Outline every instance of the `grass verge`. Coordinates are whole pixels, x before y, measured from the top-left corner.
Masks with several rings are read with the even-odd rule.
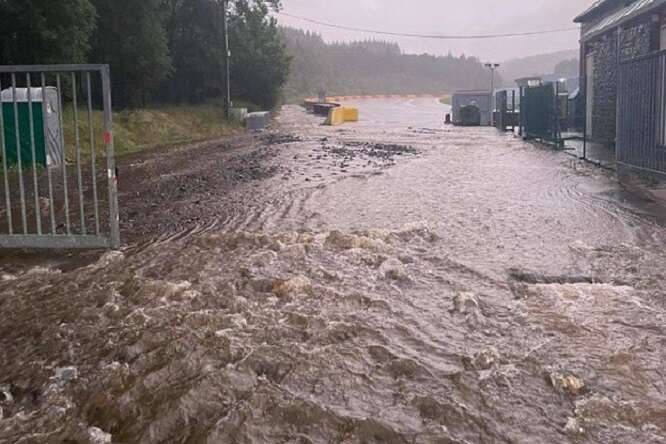
[[[239,128],[238,124],[226,121],[221,106],[212,104],[195,105],[163,106],[147,109],[124,110],[113,114],[114,143],[116,155],[120,156],[158,146],[178,144],[222,137],[232,133]],[[76,155],[76,126],[74,122],[74,113],[71,106],[64,109],[63,118],[66,152],[67,160],[74,160]],[[78,119],[79,138],[82,156],[87,159],[91,155],[90,127],[87,109],[80,109]],[[92,126],[95,142],[97,156],[103,155],[103,113],[95,109],[92,114]]]
[[[445,105],[451,105],[452,103],[452,96],[450,95],[446,95],[440,99],[440,103],[444,104]]]

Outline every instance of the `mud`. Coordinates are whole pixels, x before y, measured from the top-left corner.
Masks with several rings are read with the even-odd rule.
[[[606,172],[487,129],[445,129],[439,123],[444,109],[432,99],[359,102],[363,118],[359,124],[330,129],[297,108],[286,107],[271,132],[134,156],[121,163],[122,187],[123,229],[127,245],[119,252],[3,267],[0,271],[0,442],[40,443],[44,442],[401,443],[561,442],[588,443],[666,443],[666,304],[665,299],[666,229],[651,205],[627,192]]]

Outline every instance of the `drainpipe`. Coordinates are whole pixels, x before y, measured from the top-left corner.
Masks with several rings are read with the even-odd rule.
[[[620,104],[619,90],[620,80],[620,64],[622,59],[621,55],[622,51],[622,38],[623,28],[620,26],[617,31],[617,49],[616,72],[616,86],[615,90],[616,110],[615,135],[614,144],[615,154],[615,158],[617,161],[618,137],[618,130],[620,127],[620,111],[621,113]]]
[[[585,105],[583,108],[583,160],[587,160],[587,107],[592,105],[591,103],[587,103],[587,66],[585,68],[585,74],[583,77],[583,102]],[[585,54],[585,64],[587,65],[587,58],[587,54]]]

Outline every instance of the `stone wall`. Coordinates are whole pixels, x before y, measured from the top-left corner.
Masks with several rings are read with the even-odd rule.
[[[594,97],[592,121],[592,138],[596,141],[607,144],[614,144],[616,135],[617,88],[618,82],[618,66],[619,60],[625,60],[644,55],[650,52],[654,37],[652,33],[653,25],[647,17],[645,21],[637,23],[620,31],[616,30],[607,33],[586,44],[586,53],[594,53]]]
[[[592,138],[596,141],[604,143],[615,143],[615,129],[617,94],[617,75],[618,71],[617,60],[617,32],[611,32],[595,40],[589,46],[589,50],[594,54],[594,71],[593,80],[594,94],[592,121]]]
[[[653,25],[650,23],[643,23],[623,30],[620,39],[620,56],[621,60],[626,60],[642,56],[647,54],[651,51],[652,39],[651,29]]]

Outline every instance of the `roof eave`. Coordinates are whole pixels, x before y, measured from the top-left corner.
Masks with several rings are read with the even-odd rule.
[[[587,21],[598,13],[599,9],[595,8],[594,10],[587,11],[581,14],[574,18],[573,22],[576,23],[583,23]]]
[[[610,0],[606,0],[604,1],[600,1],[580,14],[574,18],[573,23],[582,23],[593,17],[606,7]]]
[[[654,2],[643,9],[639,9],[626,16],[623,17],[608,26],[598,30],[591,30],[586,33],[581,35],[581,42],[586,42],[609,32],[622,26],[626,23],[642,15],[651,13],[666,4],[666,0],[655,0]]]

